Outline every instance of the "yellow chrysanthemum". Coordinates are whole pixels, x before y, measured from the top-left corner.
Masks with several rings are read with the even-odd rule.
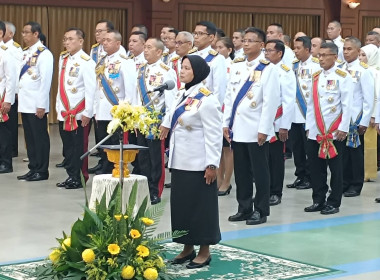
[[[95,254],[93,250],[91,249],[85,249],[82,253],[82,258],[84,262],[88,263],[92,263],[95,259]]]
[[[153,220],[149,218],[143,217],[142,219],[141,217],[141,221],[147,226],[151,226],[150,225],[154,224],[154,220]]]
[[[62,249],[66,251],[67,250],[66,247],[71,247],[71,238],[69,237],[65,239],[62,243]]]
[[[120,247],[116,244],[109,244],[108,247],[108,251],[111,255],[115,255],[119,254],[120,250]]]
[[[58,262],[60,258],[61,252],[59,249],[54,249],[49,255],[50,262],[51,260],[53,264],[54,264]]]
[[[118,221],[120,221],[122,217],[122,215],[114,215],[114,218]]]
[[[137,257],[136,260],[137,264],[141,265],[144,261],[142,257]]]
[[[133,239],[137,239],[141,237],[141,233],[137,230],[135,229],[131,229],[130,234],[130,235]]]
[[[124,279],[131,279],[133,278],[135,274],[135,268],[129,265],[128,266],[124,266],[121,273],[121,277]]]
[[[145,279],[150,280],[156,280],[158,277],[158,273],[156,269],[154,268],[147,268],[144,272],[144,274],[143,275]]]
[[[149,256],[149,248],[145,247],[147,246],[140,245],[138,246],[137,246],[136,250],[138,251],[137,255],[142,257],[146,257]]]

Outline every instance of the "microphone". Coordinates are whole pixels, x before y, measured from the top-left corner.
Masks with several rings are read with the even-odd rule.
[[[153,93],[151,92],[159,91],[161,92],[165,90],[172,90],[175,86],[175,85],[174,81],[170,80],[167,81],[161,85],[157,87],[150,91],[147,92],[149,93]]]

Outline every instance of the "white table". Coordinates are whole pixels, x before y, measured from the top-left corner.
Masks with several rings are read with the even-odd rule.
[[[106,193],[106,204],[108,205],[113,192],[116,186],[119,182],[119,178],[114,177],[110,174],[103,174],[94,176],[92,186],[92,190],[91,197],[89,203],[89,207],[91,210],[95,210],[96,200],[100,201],[105,191]],[[123,208],[122,210],[124,214],[125,209],[125,205],[127,204],[132,188],[132,187],[137,179],[138,187],[135,210],[136,211],[142,203],[146,196],[148,197],[148,207],[150,204],[150,199],[148,182],[146,177],[141,175],[137,175],[131,174],[129,178],[124,178],[124,182],[122,195],[123,203]]]

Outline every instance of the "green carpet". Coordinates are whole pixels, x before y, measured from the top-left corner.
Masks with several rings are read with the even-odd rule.
[[[340,271],[293,261],[277,257],[254,252],[220,244],[212,247],[212,258],[211,265],[200,269],[192,270],[186,269],[185,264],[168,267],[169,273],[178,277],[177,279],[200,280],[216,280],[220,279],[237,280],[269,280],[292,279],[307,279],[324,276],[336,273]],[[35,280],[29,275],[34,271],[35,267],[44,263],[44,261],[37,261],[39,262],[24,263],[0,266],[0,280]],[[169,243],[165,245],[166,249],[166,257],[170,259],[177,255],[182,249],[181,244]]]

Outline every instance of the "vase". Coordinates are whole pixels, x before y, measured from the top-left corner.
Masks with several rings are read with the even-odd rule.
[[[105,149],[103,150],[107,153],[107,157],[109,161],[114,163],[114,168],[112,171],[112,176],[118,178],[120,175],[120,150],[117,150]],[[123,177],[126,178],[130,177],[130,172],[128,168],[128,163],[130,163],[134,161],[139,150],[123,150]]]

